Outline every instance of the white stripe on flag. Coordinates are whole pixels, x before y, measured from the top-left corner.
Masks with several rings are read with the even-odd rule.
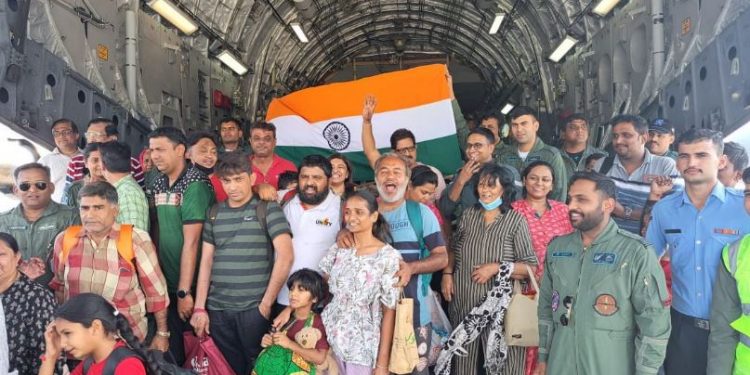
[[[407,128],[413,132],[418,142],[426,141],[456,134],[456,128],[450,99],[415,107],[374,114],[373,123],[373,129],[377,148],[390,147],[390,135],[399,128]],[[362,152],[361,133],[362,116],[335,118],[310,124],[301,117],[294,115],[276,117],[270,120],[277,127],[277,146],[331,148],[328,141],[323,135],[325,128],[334,121],[344,123],[349,132],[349,142],[348,147],[335,150],[341,152]]]

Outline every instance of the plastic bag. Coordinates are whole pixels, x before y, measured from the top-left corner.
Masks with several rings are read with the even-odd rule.
[[[196,374],[205,375],[236,375],[218,348],[210,337],[202,338],[197,337],[191,332],[184,332],[184,341],[186,357],[186,361],[182,367],[193,370]]]

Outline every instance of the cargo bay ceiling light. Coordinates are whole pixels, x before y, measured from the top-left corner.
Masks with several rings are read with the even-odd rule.
[[[502,108],[501,113],[504,115],[508,115],[515,107],[512,103],[508,103]]]
[[[567,35],[550,55],[548,59],[556,63],[563,59],[568,53],[579,41],[579,40],[569,35]]]
[[[150,0],[147,4],[162,17],[166,19],[185,34],[190,35],[197,31],[199,28],[198,24],[187,14],[183,11],[175,4],[169,0]]]
[[[602,17],[606,16],[621,0],[601,0],[593,7],[592,13]]]
[[[290,25],[296,35],[300,41],[300,42],[304,43],[308,43],[310,41],[309,40],[305,34],[300,23],[298,22],[291,22]]]
[[[489,30],[489,34],[492,35],[496,34],[498,32],[501,25],[505,17],[505,13],[496,13],[492,24]]]
[[[226,65],[231,69],[238,75],[243,75],[247,73],[248,69],[237,57],[228,50],[224,50],[217,55],[216,58]]]

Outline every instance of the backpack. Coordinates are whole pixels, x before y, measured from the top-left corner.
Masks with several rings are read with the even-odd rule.
[[[139,358],[143,363],[147,370],[147,374],[152,374],[149,370],[148,365],[144,359],[138,353],[127,347],[116,347],[108,358],[102,372],[103,375],[114,375],[117,367],[120,363],[129,358]],[[182,375],[195,374],[191,370],[182,368],[168,361],[164,358],[164,353],[154,350],[149,350],[149,353],[154,353],[155,363],[163,375]],[[83,375],[87,375],[94,362],[92,357],[87,357],[82,363],[82,370]],[[150,363],[154,364],[154,360]]]
[[[273,244],[268,232],[267,217],[268,205],[268,201],[260,200],[259,201],[255,208],[256,212],[256,218],[257,218],[261,228],[267,239],[267,258],[269,263],[268,268],[269,275],[272,272],[275,259],[275,254]],[[212,225],[213,226],[215,224],[221,202],[216,202],[209,208],[208,218]]]
[[[132,239],[133,225],[129,224],[121,224],[120,233],[117,243],[117,250],[120,257],[135,270],[135,267],[133,262],[135,258]],[[82,225],[75,225],[69,227],[64,231],[62,247],[60,257],[63,264],[67,261],[68,256],[73,247],[77,245],[79,238],[79,234],[82,229]]]
[[[615,156],[613,155],[608,155],[604,160],[599,170],[599,173],[605,175],[610,171],[614,163]]]
[[[424,231],[420,205],[417,201],[406,200],[406,204],[407,216],[411,226],[415,233],[419,245],[420,255],[420,259],[429,256],[429,251],[426,247],[424,239]],[[420,277],[422,280],[422,290],[423,296],[427,294],[432,277],[431,272],[426,274],[421,274]]]

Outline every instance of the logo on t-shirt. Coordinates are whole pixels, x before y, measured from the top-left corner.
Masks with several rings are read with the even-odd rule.
[[[320,219],[318,219],[314,222],[318,225],[326,226],[328,227],[332,226],[332,224],[331,220],[327,217]]]

